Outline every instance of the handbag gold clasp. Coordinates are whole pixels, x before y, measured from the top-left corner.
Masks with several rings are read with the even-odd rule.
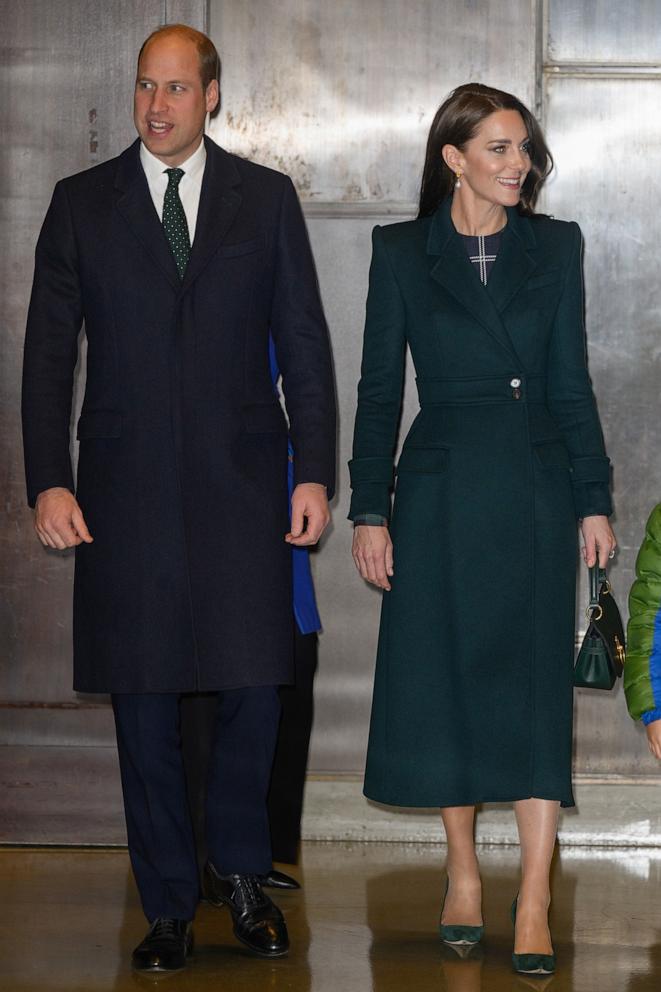
[[[597,621],[601,619],[603,615],[603,608],[598,604],[595,606],[588,606],[585,612],[586,618],[588,622]]]
[[[626,654],[625,649],[621,643],[617,635],[614,635],[615,645],[617,657],[618,661],[622,667],[624,667],[626,658]]]

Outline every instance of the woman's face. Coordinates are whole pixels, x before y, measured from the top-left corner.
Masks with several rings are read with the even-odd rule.
[[[521,190],[531,166],[529,151],[529,138],[523,119],[517,110],[499,110],[485,118],[474,137],[460,150],[448,145],[443,150],[445,160],[455,172],[461,172],[461,192],[471,192],[474,197],[494,205],[515,206],[519,201]]]

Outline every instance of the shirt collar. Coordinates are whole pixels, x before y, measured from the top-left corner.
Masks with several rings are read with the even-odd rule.
[[[165,176],[165,172],[168,166],[149,151],[142,141],[140,147],[140,160],[147,178],[150,183],[156,182],[161,176]],[[185,161],[179,166],[192,181],[200,181],[206,162],[206,150],[203,137],[196,151]]]

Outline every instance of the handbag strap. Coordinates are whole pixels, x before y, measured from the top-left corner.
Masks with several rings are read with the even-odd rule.
[[[608,582],[605,569],[600,568],[598,563],[593,566],[589,567],[589,594],[590,598],[586,613],[588,620],[592,619],[592,611],[599,608],[599,596],[602,583],[606,583],[608,588]]]

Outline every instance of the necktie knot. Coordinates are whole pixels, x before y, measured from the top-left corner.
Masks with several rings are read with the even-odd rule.
[[[168,186],[173,185],[176,187],[178,187],[180,181],[184,174],[184,170],[177,168],[169,168],[165,170],[165,171],[168,176]]]

